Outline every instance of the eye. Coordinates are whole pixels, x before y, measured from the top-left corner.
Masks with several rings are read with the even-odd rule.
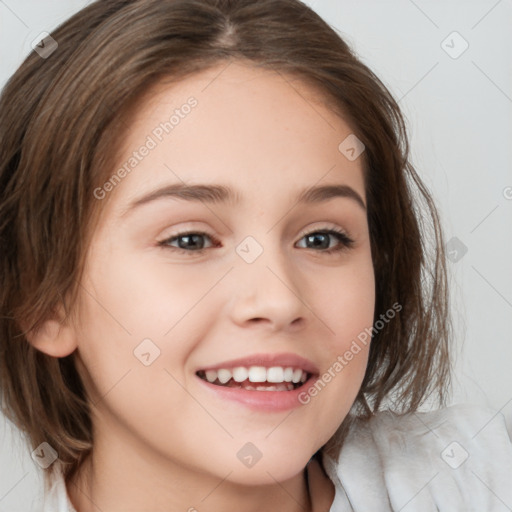
[[[328,229],[326,230],[318,230],[303,234],[301,240],[306,239],[306,249],[322,249],[319,252],[328,254],[335,253],[350,249],[355,242],[345,232],[335,229]],[[204,238],[208,239],[218,246],[220,242],[214,237],[205,232],[197,231],[189,231],[176,234],[162,241],[158,242],[158,246],[168,249],[176,250],[180,253],[197,253],[202,254],[206,249],[211,248],[213,244],[205,248]],[[339,242],[334,247],[330,247],[330,243],[333,238]]]
[[[324,250],[319,252],[330,254],[335,253],[352,248],[355,242],[343,231],[335,229],[329,229],[325,230],[319,230],[304,234],[301,240],[306,239],[306,248],[310,248],[314,249],[319,247]],[[330,239],[333,237],[338,240],[338,244],[333,247],[330,247]]]
[[[206,237],[218,244],[218,240],[212,236],[204,232],[192,231],[179,233],[158,243],[160,247],[176,249],[179,253],[191,253],[189,252],[201,253],[205,250],[203,237]],[[178,243],[178,247],[172,245],[176,240]]]

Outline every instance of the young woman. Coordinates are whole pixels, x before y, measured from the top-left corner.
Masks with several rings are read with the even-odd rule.
[[[512,446],[500,414],[466,404],[444,408],[448,391],[450,336],[443,239],[433,200],[408,160],[407,136],[398,106],[378,78],[362,64],[329,26],[298,0],[104,0],[92,3],[54,31],[25,61],[4,89],[0,100],[1,378],[5,412],[30,438],[33,458],[46,473],[46,512],[133,511],[263,511],[505,510],[511,507]],[[441,409],[418,413],[422,403],[437,396]],[[429,235],[436,241],[433,254],[426,250]]]

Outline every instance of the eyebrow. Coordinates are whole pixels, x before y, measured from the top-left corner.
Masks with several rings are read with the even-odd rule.
[[[138,207],[145,204],[164,198],[173,198],[195,202],[202,202],[215,204],[222,203],[239,204],[242,199],[241,194],[230,187],[224,185],[210,184],[201,184],[189,185],[182,183],[169,185],[155,190],[131,202],[121,215],[124,216]],[[360,195],[352,187],[342,184],[329,184],[320,186],[306,188],[300,192],[297,198],[297,204],[314,204],[323,202],[336,197],[347,198],[354,200],[366,213],[366,206]]]

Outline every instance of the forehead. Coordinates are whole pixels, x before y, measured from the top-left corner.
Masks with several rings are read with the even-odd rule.
[[[281,197],[284,190],[304,189],[322,181],[343,183],[354,188],[364,197],[364,183],[361,157],[351,162],[340,150],[338,145],[354,132],[347,123],[327,106],[326,98],[317,89],[292,76],[244,63],[230,61],[222,63],[172,84],[161,81],[151,89],[132,116],[117,166],[125,165],[132,154],[152,139],[151,149],[125,178],[116,191],[123,201],[162,185],[176,183],[225,183],[240,191],[242,200],[250,201],[252,195],[264,193],[269,197]]]

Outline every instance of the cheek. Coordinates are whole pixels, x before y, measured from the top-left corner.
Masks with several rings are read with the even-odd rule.
[[[119,343],[132,346],[146,338],[157,340],[161,343],[168,343],[172,333],[186,324],[189,329],[197,324],[193,322],[198,304],[218,278],[217,274],[212,276],[203,271],[204,276],[190,268],[185,269],[178,266],[166,265],[164,260],[155,263],[155,259],[148,258],[147,262],[139,256],[135,258],[121,254],[112,254],[109,259],[102,264],[90,269],[89,279],[84,283],[86,304],[83,325],[90,331],[97,330],[115,337]]]
[[[151,382],[152,389],[169,389],[170,373],[184,385],[191,376],[186,373],[188,356],[193,352],[197,343],[208,333],[209,323],[213,323],[217,317],[212,313],[216,302],[205,296],[226,270],[213,271],[208,269],[196,270],[191,267],[167,264],[164,258],[155,260],[154,255],[128,255],[120,251],[105,251],[100,254],[93,254],[83,286],[83,296],[80,327],[78,331],[80,358],[83,362],[83,374],[91,391],[98,399],[119,382],[119,387],[126,390],[129,385],[128,381]],[[151,406],[152,402],[145,396],[140,396],[142,407]],[[171,403],[178,399],[178,387],[173,396],[168,397]],[[138,388],[127,394],[134,399],[137,395]],[[177,386],[176,381],[171,381],[171,388]]]
[[[364,333],[372,327],[375,311],[375,280],[373,266],[369,250],[359,258],[354,260],[352,264],[339,269],[337,275],[325,276],[324,281],[316,287],[319,307],[323,313],[322,318],[329,329],[331,335],[323,343],[326,350],[332,354],[340,355],[350,348],[352,341],[358,338],[364,340]]]
[[[327,327],[323,330],[325,337],[320,340],[319,347],[324,363],[321,369],[318,381],[304,392],[299,398],[306,408],[314,408],[314,416],[324,425],[323,438],[324,443],[334,433],[349,411],[360,388],[367,366],[375,308],[375,281],[371,258],[369,254],[348,267],[340,269],[336,276],[317,280],[317,285],[314,294],[322,322]]]
[[[187,286],[187,282],[179,272],[175,273],[176,281],[161,276],[155,266],[141,264],[121,255],[112,255],[109,262],[90,269],[89,278],[82,284],[88,293],[84,293],[82,305],[82,320],[79,331],[79,368],[89,393],[97,423],[105,429],[111,429],[120,424],[137,433],[149,446],[163,444],[169,431],[181,439],[185,428],[182,422],[176,420],[176,410],[185,418],[201,418],[204,412],[184,389],[188,386],[186,367],[187,357],[194,348],[192,340],[196,339],[191,312],[199,294],[199,286]],[[200,428],[201,421],[185,425],[189,437]],[[155,419],[149,425],[147,418]]]

